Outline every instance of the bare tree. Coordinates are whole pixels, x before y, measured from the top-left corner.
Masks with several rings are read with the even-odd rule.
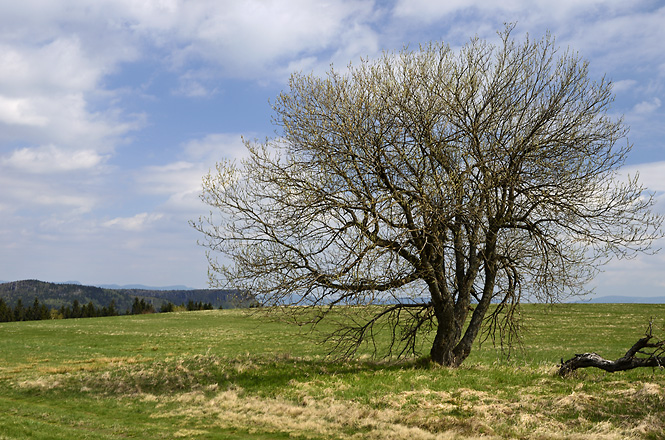
[[[266,306],[303,305],[287,309],[317,321],[348,312],[331,338],[345,354],[351,354],[364,341],[372,342],[379,326],[390,328],[389,351],[398,354],[417,353],[423,344],[431,344],[431,360],[444,365],[460,366],[484,328],[487,336],[506,336],[515,326],[516,308],[525,295],[543,301],[555,301],[566,295],[584,293],[584,285],[606,259],[648,250],[660,230],[661,218],[650,211],[652,200],[635,177],[620,182],[618,172],[630,149],[623,123],[606,115],[613,98],[609,80],[590,81],[586,62],[572,52],[559,53],[550,34],[538,41],[515,42],[508,25],[497,46],[475,38],[457,53],[441,43],[365,61],[343,73],[331,69],[324,78],[294,73],[287,90],[277,97],[274,107],[277,137],[262,142],[245,142],[249,156],[239,164],[224,162],[204,178],[202,198],[212,210],[193,225],[206,236],[212,284],[229,284],[252,293]],[[220,265],[215,255],[225,255],[233,264]],[[355,304],[380,304],[367,308],[333,307]]]

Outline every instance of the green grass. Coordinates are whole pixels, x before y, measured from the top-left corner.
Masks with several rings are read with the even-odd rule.
[[[402,439],[468,438],[581,439],[665,438],[665,369],[644,369],[611,374],[589,368],[562,379],[555,374],[558,362],[580,352],[595,351],[607,358],[619,358],[643,334],[650,317],[662,328],[665,321],[665,305],[566,305],[553,306],[528,305],[523,308],[523,350],[512,351],[509,359],[489,342],[477,347],[461,369],[449,369],[413,361],[373,360],[363,351],[356,360],[335,361],[325,357],[326,348],[312,342],[316,335],[298,327],[277,322],[239,310],[232,310],[0,324],[0,439],[153,439],[176,438],[199,439]]]

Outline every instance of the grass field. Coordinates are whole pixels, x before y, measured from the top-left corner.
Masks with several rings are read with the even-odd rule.
[[[665,321],[665,305],[564,304],[555,306],[528,305],[523,308],[523,351],[513,352],[509,360],[489,343],[477,348],[461,369],[448,369],[412,361],[373,360],[366,355],[351,361],[335,361],[325,357],[326,348],[312,342],[317,335],[240,310],[214,311],[0,324],[0,439],[455,439],[478,438],[572,439],[665,439],[665,369],[643,369],[611,374],[589,368],[562,379],[556,375],[558,362],[580,352],[595,351],[607,358],[617,359],[644,333],[649,318],[654,318],[662,335]]]

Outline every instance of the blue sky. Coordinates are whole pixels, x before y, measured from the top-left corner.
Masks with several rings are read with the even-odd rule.
[[[128,284],[208,286],[205,250],[196,244],[198,234],[187,224],[208,209],[198,201],[202,176],[220,159],[242,157],[241,136],[260,139],[273,134],[269,101],[283,89],[292,71],[324,73],[331,64],[341,68],[360,59],[437,39],[457,49],[475,35],[495,41],[505,22],[518,22],[513,35],[541,38],[548,29],[556,36],[559,47],[576,50],[590,62],[591,76],[598,79],[605,75],[615,83],[616,101],[612,111],[631,127],[629,141],[635,145],[624,172],[640,171],[644,183],[658,195],[657,210],[665,215],[665,4],[661,1],[562,0],[556,1],[411,0],[381,1],[347,0],[191,0],[26,0],[0,3],[0,281],[34,278],[50,281],[77,280],[86,284]],[[596,281],[598,295],[631,294],[637,296],[663,295],[665,257],[660,254],[610,263]]]

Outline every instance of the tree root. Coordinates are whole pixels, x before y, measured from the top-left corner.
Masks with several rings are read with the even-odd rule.
[[[572,358],[564,362],[562,358],[558,374],[564,376],[580,368],[595,367],[610,372],[623,371],[641,367],[665,367],[665,340],[656,339],[653,343],[654,338],[652,331],[652,322],[650,322],[645,337],[640,339],[628,350],[624,356],[614,361],[606,359],[595,353],[589,353],[577,354]],[[637,357],[638,353],[645,357]]]

